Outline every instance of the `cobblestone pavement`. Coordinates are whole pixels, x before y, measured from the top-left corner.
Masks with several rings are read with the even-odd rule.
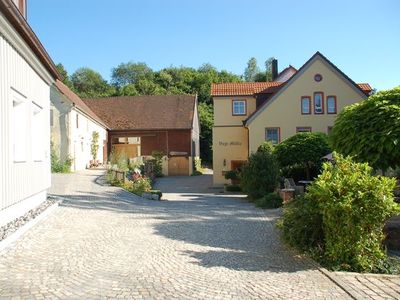
[[[143,199],[117,188],[105,185],[101,175],[103,171],[86,171],[76,174],[54,176],[52,193],[66,198],[54,212],[21,237],[17,243],[0,253],[0,299],[18,298],[29,299],[59,298],[64,299],[92,299],[119,298],[142,299],[347,299],[349,295],[321,272],[309,261],[297,256],[284,247],[279,241],[274,223],[279,214],[277,210],[263,211],[244,201],[243,196],[219,194],[219,190],[209,188],[211,181],[211,176],[164,178],[157,185],[162,188],[167,201],[153,201]]]
[[[355,299],[359,300],[370,299],[400,299],[400,277],[392,275],[364,274],[352,273],[338,272],[334,272],[336,273],[331,273],[341,286],[348,291],[351,296]]]

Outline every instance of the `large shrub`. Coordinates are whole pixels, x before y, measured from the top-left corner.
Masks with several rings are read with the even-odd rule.
[[[322,218],[322,225],[325,244],[323,258],[326,265],[335,269],[358,271],[378,271],[386,257],[386,253],[382,246],[382,242],[384,238],[383,229],[386,220],[394,214],[398,208],[393,199],[393,191],[396,183],[394,179],[381,176],[373,176],[371,167],[365,163],[354,163],[350,157],[345,158],[339,154],[334,154],[335,163],[324,163],[322,173],[309,188],[305,199],[316,203]]]
[[[277,186],[278,182],[278,178],[279,170],[277,162],[274,153],[270,150],[272,149],[266,150],[265,151],[265,147],[254,153],[250,155],[248,163],[244,164],[242,168],[241,177],[241,186],[243,191],[248,194],[251,199],[257,199],[265,195],[274,191]]]
[[[319,210],[317,202],[310,199],[307,195],[297,196],[297,197],[286,205],[284,206],[283,217],[281,224],[284,239],[292,245],[304,251],[308,251],[310,250],[314,252],[315,248],[319,252],[323,251],[324,239],[322,224],[322,216]]]
[[[350,106],[344,109],[337,117],[331,136],[332,145],[335,150],[345,155],[352,155],[357,161],[364,162],[368,162],[373,168],[385,170],[390,167],[394,168],[400,165],[400,86],[391,90],[381,91],[371,96],[365,101]]]
[[[311,177],[312,170],[319,169],[322,163],[322,157],[331,152],[331,150],[328,144],[328,139],[326,134],[320,133],[298,133],[276,146],[275,153],[279,163],[284,173],[288,171],[292,168],[303,168],[306,174],[308,181]]]
[[[133,181],[130,181],[123,184],[123,187],[129,191],[137,195],[142,196],[142,194],[146,192],[150,192],[151,188],[151,183],[150,179],[145,177],[141,177]]]

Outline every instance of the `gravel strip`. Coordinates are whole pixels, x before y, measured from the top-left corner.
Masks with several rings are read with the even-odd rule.
[[[32,209],[22,216],[12,221],[1,227],[0,228],[0,241],[2,241],[3,240],[16,231],[21,227],[39,215],[49,207],[59,201],[53,198],[49,197],[42,204],[33,209]]]

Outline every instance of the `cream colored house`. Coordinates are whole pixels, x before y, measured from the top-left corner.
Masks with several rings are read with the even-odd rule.
[[[98,147],[98,151],[97,160],[102,163],[107,161],[107,127],[101,119],[73,92],[65,85],[61,81],[57,80],[50,92],[51,96],[50,117],[51,139],[54,150],[63,162],[68,157],[72,159],[71,171],[77,171],[85,169],[90,166],[90,162],[93,158],[91,152],[91,148],[93,132],[97,132],[99,136],[97,143]]]
[[[337,115],[344,107],[362,100],[366,98],[372,90],[369,84],[356,84],[325,57],[317,51],[298,71],[290,66],[279,74],[274,70],[275,80],[271,82],[239,83],[231,83],[213,84],[211,89],[214,105],[213,149],[214,185],[220,185],[228,182],[224,178],[224,172],[238,167],[246,161],[250,153],[255,152],[262,143],[267,140],[278,143],[299,132],[320,132],[329,133]]]

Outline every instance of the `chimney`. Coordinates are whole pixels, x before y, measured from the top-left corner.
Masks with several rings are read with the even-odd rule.
[[[273,82],[278,76],[278,63],[277,59],[273,59],[271,64],[272,80]]]

